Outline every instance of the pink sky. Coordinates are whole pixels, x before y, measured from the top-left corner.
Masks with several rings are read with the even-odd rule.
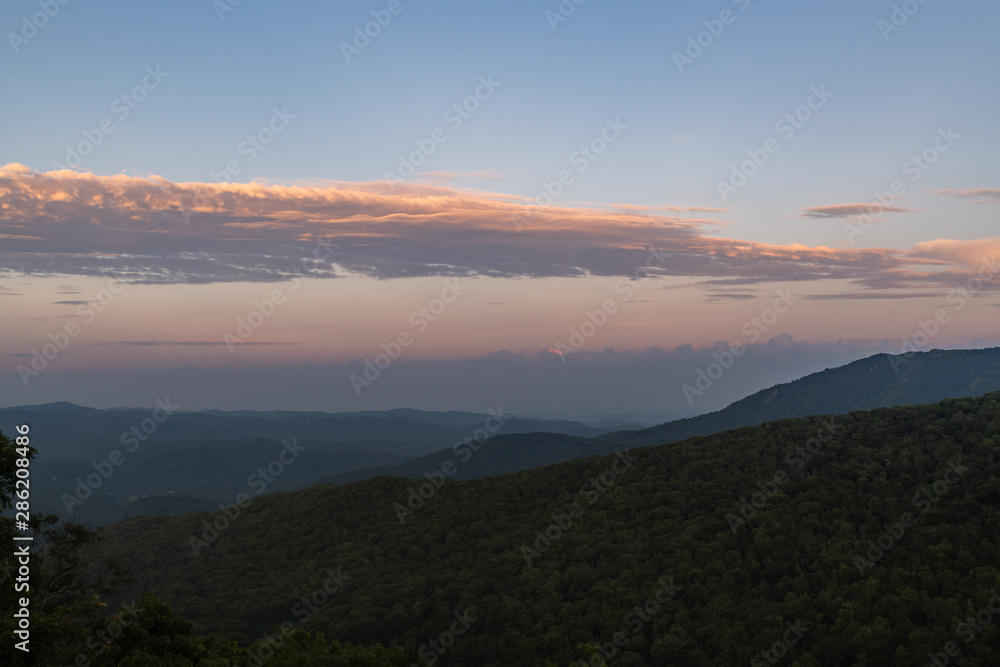
[[[517,197],[437,185],[390,186],[383,183],[322,183],[303,185],[173,183],[154,177],[103,176],[66,171],[37,174],[17,164],[0,168],[0,246],[6,271],[0,283],[4,317],[3,352],[13,375],[47,344],[70,341],[44,371],[49,374],[115,369],[234,368],[339,363],[356,370],[405,337],[398,353],[407,361],[479,358],[504,350],[534,354],[550,349],[588,351],[711,346],[716,341],[751,345],[787,333],[794,340],[824,345],[841,339],[883,341],[900,349],[925,322],[940,319],[928,346],[959,345],[990,338],[995,331],[1000,239],[931,239],[903,248],[829,247],[747,241],[731,236],[725,208],[669,206],[656,210],[636,206],[530,207]],[[870,204],[849,203],[809,207],[799,214],[858,224],[858,215],[880,213]],[[993,190],[939,192],[941,201],[967,198],[969,208],[997,199]]]

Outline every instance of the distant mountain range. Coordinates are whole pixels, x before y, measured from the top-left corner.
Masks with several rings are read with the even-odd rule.
[[[232,502],[236,494],[255,490],[254,472],[266,467],[284,450],[283,442],[294,440],[301,454],[265,487],[268,493],[307,486],[322,477],[359,468],[395,465],[470,438],[480,440],[494,434],[542,431],[590,437],[621,429],[645,426],[634,422],[618,422],[596,426],[571,421],[516,417],[510,413],[430,412],[409,409],[336,413],[311,412],[185,411],[165,397],[156,409],[92,409],[65,402],[0,409],[0,431],[13,435],[15,424],[28,423],[40,454],[34,463],[32,498],[36,512],[54,512],[79,522],[103,525],[139,514],[176,513],[213,509],[223,502]]]
[[[606,454],[631,447],[661,444],[781,419],[819,414],[845,414],[854,410],[869,410],[881,407],[935,403],[944,399],[978,395],[1000,390],[1000,348],[973,350],[935,350],[905,355],[880,354],[759,391],[719,411],[638,430],[620,431],[595,437],[545,437],[540,434],[497,436],[483,444],[472,456],[462,448],[429,454],[401,464],[370,469],[358,469],[329,476],[320,481],[339,484],[385,475],[418,478],[438,470],[450,460],[456,464],[455,479],[469,479],[524,470],[581,457]]]
[[[29,422],[39,447],[33,496],[37,509],[67,515],[65,499],[117,449],[126,461],[84,501],[74,507],[73,519],[101,526],[134,515],[215,509],[248,489],[250,476],[273,461],[283,448],[282,441],[293,438],[303,450],[299,458],[265,487],[267,493],[302,488],[318,483],[344,484],[385,475],[416,479],[438,473],[456,479],[470,479],[513,472],[638,446],[662,444],[785,418],[926,403],[1000,390],[1000,349],[935,351],[905,355],[880,354],[765,389],[712,413],[649,427],[617,419],[597,424],[469,412],[427,412],[409,409],[336,413],[269,411],[175,411],[147,435],[140,427],[153,425],[151,409],[96,410],[66,403],[0,408],[0,432],[13,433],[14,424]],[[145,439],[130,453],[121,440],[137,426]]]

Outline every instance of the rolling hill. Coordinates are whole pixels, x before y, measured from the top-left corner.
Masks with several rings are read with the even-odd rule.
[[[788,419],[506,475],[466,481],[413,481],[391,477],[262,497],[235,511],[133,519],[108,527],[96,557],[117,556],[133,571],[133,581],[118,596],[129,600],[152,588],[203,631],[246,642],[261,640],[280,624],[362,644],[417,647],[426,664],[501,667],[566,665],[582,656],[574,647],[588,643],[610,665],[786,664],[791,665],[924,665],[928,655],[961,655],[961,665],[992,665],[1000,662],[1000,624],[975,621],[1000,586],[1000,393],[934,404]],[[344,584],[307,615],[298,612],[331,572]],[[463,631],[440,643],[457,618]]]

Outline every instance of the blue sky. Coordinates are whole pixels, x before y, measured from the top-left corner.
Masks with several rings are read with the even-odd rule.
[[[417,0],[342,3],[205,0],[158,3],[14,0],[0,7],[0,74],[5,93],[0,164],[24,165],[34,175],[50,171],[89,136],[101,140],[74,170],[97,178],[158,176],[174,184],[214,184],[230,162],[239,169],[232,182],[325,187],[368,183],[371,192],[421,144],[433,147],[409,182],[425,197],[474,192],[528,203],[568,173],[554,204],[568,220],[573,210],[616,210],[615,205],[642,207],[703,227],[707,237],[785,248],[873,249],[919,260],[916,268],[898,259],[892,271],[952,271],[933,288],[942,291],[977,266],[970,257],[996,247],[998,55],[995,33],[1000,6],[992,2],[676,2],[421,2]],[[573,305],[545,334],[523,335],[530,313],[482,323],[494,330],[512,326],[517,349],[545,349],[554,329],[567,330],[594,299],[589,279],[552,288],[551,275],[531,264],[519,236],[499,266],[481,270],[474,257],[484,246],[459,246],[455,261],[414,251],[412,275],[434,276],[442,265],[509,280],[511,262],[522,262],[546,298]],[[713,344],[759,308],[749,304],[736,316],[670,300],[660,289],[656,315],[638,317],[629,327],[659,332],[642,339],[621,332],[586,349]],[[901,339],[936,302],[909,297],[891,302],[900,319],[876,325],[868,313],[846,324],[833,302],[810,314],[792,336],[828,344],[842,338]],[[40,250],[17,245],[29,224],[0,229],[19,254],[0,287],[35,300],[53,285],[96,279],[102,271],[38,258]],[[588,237],[591,218],[561,227],[582,235],[573,256],[591,275],[625,275],[613,253],[636,251],[637,235],[610,249]],[[870,203],[896,180],[905,181],[905,193],[863,235],[848,237],[844,205]],[[856,291],[858,275],[817,268],[801,288],[806,292]],[[771,139],[778,145],[745,184],[724,198],[718,185]],[[73,254],[107,252],[117,226],[73,230]],[[207,282],[198,299],[217,300],[232,271],[194,279],[162,266],[178,283]],[[861,289],[928,289],[930,276],[868,278]],[[983,309],[965,329],[939,342],[953,345],[989,336],[989,310]],[[830,93],[790,135],[775,124],[807,103],[818,89]],[[404,320],[422,287],[402,283],[385,305]],[[170,251],[213,252],[217,238],[188,230]],[[343,50],[373,19],[392,17],[348,62]],[[802,275],[790,271],[753,277],[754,298]],[[620,129],[581,171],[579,147],[597,140],[610,124]],[[46,331],[19,329],[12,355],[28,353]],[[661,288],[697,283],[712,271],[672,272]],[[22,25],[47,7],[53,14],[34,35]],[[360,347],[328,350],[338,362],[365,357]],[[390,319],[372,329],[371,339],[388,338],[400,326]],[[251,152],[244,141],[262,131],[274,140]],[[442,340],[425,354],[445,358],[456,344]],[[929,150],[936,161],[914,173],[912,159]],[[666,323],[665,309],[684,311],[688,326]],[[492,342],[490,335],[471,326],[454,335]],[[384,260],[366,257],[347,264],[357,273]],[[460,344],[464,354],[491,354],[501,347],[485,343],[478,350]],[[25,307],[11,311],[19,319],[51,316]],[[349,298],[328,284],[332,309]],[[178,207],[148,212],[158,225]],[[587,265],[596,244],[609,254]],[[373,269],[375,282],[400,276]],[[955,241],[963,241],[962,264],[956,266]],[[805,209],[818,207],[824,217],[803,217]],[[235,318],[243,301],[221,309]],[[473,100],[462,117],[449,110]],[[820,327],[825,312],[838,326]],[[126,105],[133,89],[144,99]],[[678,67],[678,53],[695,56]]]
[[[503,85],[433,157],[427,168],[455,172],[493,171],[502,176],[504,190],[530,197],[610,115],[630,124],[626,137],[574,191],[575,199],[652,205],[720,205],[714,184],[743,153],[773,134],[774,121],[802,103],[812,85],[824,84],[835,94],[830,105],[789,145],[759,185],[739,197],[746,207],[774,198],[776,186],[791,205],[866,193],[888,178],[905,158],[922,148],[938,126],[949,124],[971,139],[961,162],[932,183],[941,187],[983,187],[999,142],[992,120],[999,101],[997,86],[984,73],[997,63],[994,31],[1000,8],[993,2],[928,3],[885,41],[876,22],[890,18],[892,4],[879,2],[807,3],[714,3],[586,2],[553,31],[544,13],[558,2],[401,2],[402,12],[348,65],[338,46],[388,3],[244,2],[219,18],[209,0],[169,3],[69,3],[18,53],[3,49],[6,103],[7,151],[34,169],[47,169],[86,128],[108,115],[111,101],[140,82],[146,65],[159,65],[171,75],[84,165],[98,173],[158,174],[175,181],[199,180],[230,158],[244,135],[261,127],[276,105],[297,114],[292,128],[245,170],[248,178],[374,180],[396,165],[395,157],[439,125],[444,111],[474,91],[478,77],[492,74]],[[726,9],[736,18],[697,60],[678,73],[671,57]],[[16,27],[37,5],[21,1],[4,3],[0,25]]]

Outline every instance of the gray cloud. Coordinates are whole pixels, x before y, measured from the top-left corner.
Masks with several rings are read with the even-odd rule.
[[[900,213],[913,212],[910,208],[886,206],[879,203],[850,203],[848,204],[808,207],[800,214],[802,217],[822,219],[837,219],[855,217],[865,215],[876,217],[886,213]]]

